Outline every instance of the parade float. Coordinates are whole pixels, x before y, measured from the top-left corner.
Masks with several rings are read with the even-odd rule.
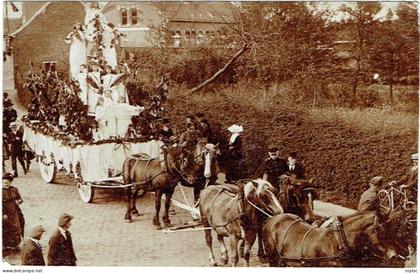
[[[163,111],[161,104],[164,99],[167,86],[163,81],[148,96],[140,106],[136,98],[127,94],[127,83],[132,75],[128,65],[117,60],[116,49],[118,42],[123,36],[112,24],[107,22],[96,2],[86,4],[85,24],[79,23],[74,25],[73,30],[64,40],[70,45],[69,64],[69,75],[65,75],[51,69],[39,72],[32,71],[25,79],[25,87],[31,94],[32,99],[28,108],[28,113],[24,118],[24,140],[37,156],[42,177],[48,183],[53,183],[58,172],[64,172],[74,177],[81,199],[85,202],[92,202],[96,188],[111,189],[126,187],[130,185],[123,186],[121,174],[123,163],[127,156],[140,153],[146,154],[153,158],[160,157],[162,143],[156,133],[158,122],[162,119]],[[136,82],[131,79],[131,86],[137,86]]]

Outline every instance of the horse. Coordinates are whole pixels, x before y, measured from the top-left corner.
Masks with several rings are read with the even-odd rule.
[[[277,197],[280,203],[283,208],[285,213],[289,213],[294,214],[298,216],[307,222],[311,223],[315,221],[316,217],[313,212],[314,208],[313,202],[317,197],[318,195],[312,183],[313,179],[305,180],[298,180],[294,179],[290,176],[286,175],[282,175],[280,178],[279,189]],[[258,255],[260,262],[265,263],[267,262],[266,257],[264,250],[262,238],[262,230],[259,230],[258,235]]]
[[[150,158],[146,155],[142,154],[135,154],[125,159],[123,166],[123,185],[128,185],[126,189],[127,201],[127,208],[125,216],[126,222],[131,222],[132,215],[139,216],[136,206],[136,200],[137,194],[140,189],[147,191],[155,191],[155,214],[153,218],[153,224],[160,228],[159,214],[161,206],[161,197],[165,193],[165,209],[163,219],[165,227],[171,227],[168,211],[170,206],[172,196],[178,183],[187,186],[201,189],[201,184],[196,182],[200,176],[198,172],[204,168],[202,176],[208,179],[212,178],[213,174],[212,162],[215,162],[214,158],[217,151],[217,145],[207,144],[203,147],[199,142],[196,147],[194,156],[184,150],[183,147],[163,147],[163,160]],[[202,158],[201,162],[198,158]]]
[[[209,252],[209,263],[213,266],[217,265],[213,254],[211,229],[215,230],[221,249],[221,257],[222,263],[226,265],[228,262],[228,253],[224,241],[224,237],[229,237],[231,261],[232,266],[236,266],[239,260],[238,253],[238,242],[242,237],[245,242],[244,257],[246,266],[249,266],[250,250],[255,240],[258,231],[261,227],[266,217],[272,217],[272,215],[283,213],[283,209],[280,204],[275,195],[275,188],[268,182],[262,179],[250,180],[247,179],[239,181],[244,185],[240,187],[230,184],[209,186],[201,192],[199,204],[201,220],[205,230],[205,237]]]
[[[395,249],[391,246],[381,242],[386,232],[384,227],[387,221],[388,216],[380,212],[370,211],[368,212],[360,212],[347,216],[337,216],[328,227],[324,228],[315,227],[310,225],[300,218],[292,214],[284,214],[275,216],[266,223],[263,228],[263,237],[265,249],[267,253],[270,266],[302,266],[306,265],[315,267],[324,266],[332,267],[343,266],[353,266],[357,263],[364,257],[373,255],[385,260],[389,259],[395,255]]]

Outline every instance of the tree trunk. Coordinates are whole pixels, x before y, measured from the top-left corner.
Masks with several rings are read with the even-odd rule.
[[[190,93],[194,93],[199,90],[201,89],[208,84],[212,82],[216,79],[240,56],[244,53],[247,48],[247,44],[245,44],[239,51],[234,54],[224,66],[224,67],[219,70],[211,77],[190,90]]]

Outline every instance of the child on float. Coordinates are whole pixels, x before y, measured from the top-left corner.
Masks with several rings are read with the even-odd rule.
[[[95,109],[97,104],[98,97],[102,96],[101,95],[100,92],[102,88],[101,79],[101,72],[100,68],[98,64],[92,61],[91,66],[92,71],[88,73],[88,78],[87,76],[88,82],[88,112],[91,113],[95,113]]]
[[[83,27],[81,23],[76,23],[73,27],[73,31],[67,35],[65,39],[66,43],[71,44],[69,56],[70,71],[70,75],[72,79],[76,79],[80,69],[80,65],[87,64],[87,58],[86,39]]]
[[[111,95],[112,101],[115,103],[117,103],[118,99],[118,94],[113,85],[114,83],[117,79],[117,75],[113,74],[112,72],[112,68],[110,65],[106,65],[105,68],[105,74],[106,75],[102,76],[103,84],[103,89],[107,92],[109,91]]]

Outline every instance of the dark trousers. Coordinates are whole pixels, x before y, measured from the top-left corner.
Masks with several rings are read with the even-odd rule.
[[[22,151],[21,153],[12,153],[11,157],[12,163],[12,167],[15,176],[18,176],[17,162],[16,159],[18,159],[20,164],[22,167],[26,175],[26,168],[23,156],[23,155]]]

